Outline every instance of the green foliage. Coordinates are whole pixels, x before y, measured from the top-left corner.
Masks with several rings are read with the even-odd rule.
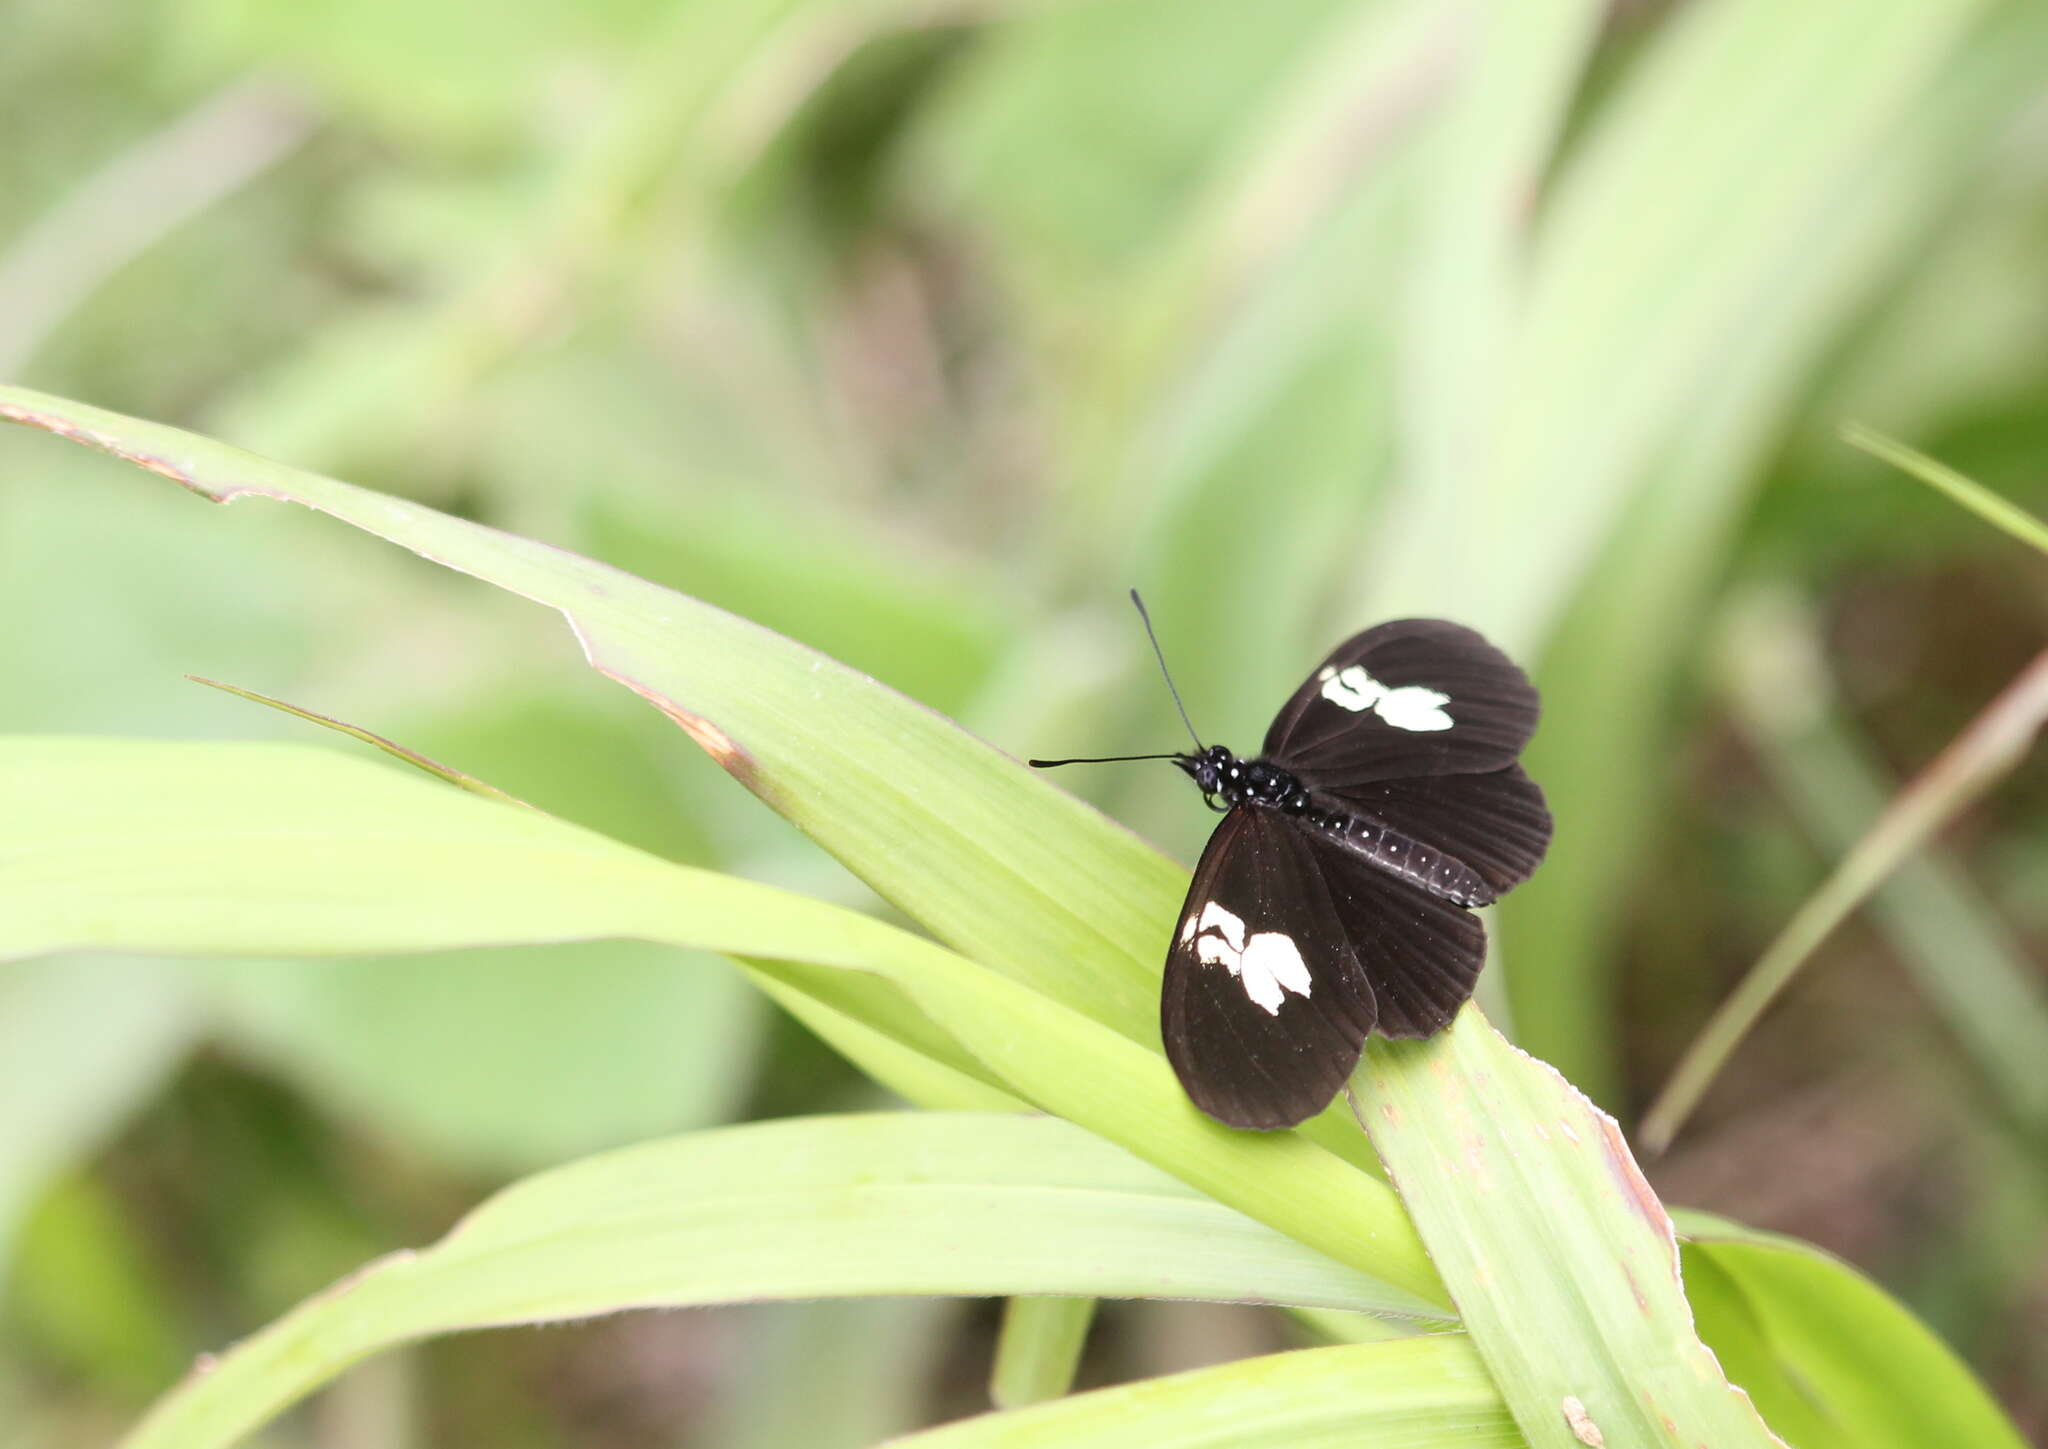
[[[1088,1135],[1040,1118],[930,1114],[829,1117],[747,1126],[624,1149],[528,1179],[473,1212],[439,1246],[382,1260],[286,1317],[169,1396],[129,1441],[134,1447],[225,1444],[367,1354],[440,1331],[584,1317],[629,1308],[871,1294],[1052,1292],[1290,1302],[1353,1309],[1384,1306],[1381,1287],[1197,1195]]]
[[[431,1333],[625,1308],[845,1294],[1016,1294],[997,1338],[930,1305],[834,1301],[471,1339],[338,1384],[319,1431],[395,1439],[427,1422],[468,1441],[854,1445],[988,1403],[1010,1406],[916,1442],[1557,1444],[1660,1442],[1659,1408],[1707,1443],[1761,1442],[1691,1330],[1789,1444],[2017,1443],[1971,1372],[1884,1292],[1823,1252],[1691,1215],[1681,1299],[1660,1211],[1607,1120],[1473,1013],[1431,1047],[1375,1050],[1347,1109],[1270,1139],[1223,1132],[1190,1111],[1156,1052],[1156,963],[1202,820],[1163,767],[1069,773],[1133,835],[1004,755],[1155,749],[1179,735],[1120,595],[1142,585],[1204,733],[1242,743],[1329,639],[1397,610],[1470,619],[1537,666],[1547,712],[1530,757],[1561,822],[1547,867],[1495,914],[1487,1016],[1625,1123],[1801,900],[2039,649],[2041,603],[2008,539],[1839,441],[1845,417],[1925,449],[1857,438],[2023,538],[2048,511],[2043,185],[2024,124],[2048,59],[2048,11],[2016,0],[1702,0],[1666,7],[1349,0],[953,4],[770,0],[420,7],[195,0],[167,8],[17,5],[0,63],[0,361],[0,414],[119,451],[217,496],[243,488],[324,508],[206,510],[44,437],[0,435],[0,956],[0,1032],[0,1236],[20,1252],[0,1315],[0,1418],[28,1449],[102,1441],[192,1353],[248,1340],[157,1408],[150,1442],[219,1444],[362,1356]],[[2048,1364],[2018,1333],[2043,1224],[2039,893],[2048,797],[2024,764],[1871,899],[1870,932],[1830,935],[1651,1182],[1870,1263],[2026,1416]],[[1288,1303],[1336,1349],[1273,1355],[1187,1304],[1178,1348],[1095,1295]],[[182,676],[220,678],[416,752],[539,808],[470,798]],[[290,1307],[347,1265],[440,1237],[438,1245]],[[533,599],[566,616],[589,661],[639,693],[601,690]],[[1722,659],[1759,596],[1803,601]],[[480,1227],[528,1272],[476,1266]],[[882,1089],[928,1111],[867,1116]]]
[[[1769,1432],[1693,1335],[1669,1224],[1608,1119],[1471,1013],[1437,1040],[1371,1050],[1352,1101],[1416,1220],[1411,1229],[1384,1186],[1294,1133],[1236,1134],[1200,1117],[1139,1046],[1066,1003],[1088,977],[1036,974],[1019,944],[1088,902],[1087,877],[1144,866],[1134,841],[1090,811],[1068,808],[1040,780],[877,686],[766,632],[597,564],[152,425],[13,389],[0,389],[0,415],[65,433],[224,502],[251,495],[305,502],[562,611],[595,667],[660,707],[731,773],[943,932],[971,888],[980,916],[962,947],[1002,975],[871,919],[737,879],[668,864],[506,800],[286,747],[16,738],[0,761],[0,797],[20,829],[0,955],[69,948],[301,954],[606,937],[638,938],[877,977],[849,995],[834,973],[781,980],[884,1039],[883,1075],[906,1056],[995,1085],[1103,1136],[1365,1276],[1360,1299],[1285,1294],[1308,1308],[1347,1307],[1432,1316],[1447,1287],[1525,1440],[1564,1449],[1612,1425],[1634,1437],[1768,1443]],[[615,1251],[635,1230],[593,1222],[590,1202],[638,1202],[635,1193],[549,1181],[508,1197],[512,1239],[542,1246],[538,1264],[513,1264],[488,1211],[450,1242],[457,1282],[480,1243],[483,1302],[438,1291],[434,1257],[404,1256],[317,1299],[164,1402],[134,1443],[228,1444],[365,1352],[433,1332],[641,1305],[650,1251]],[[810,1220],[778,1230],[744,1170],[745,1203],[713,1211],[757,1236],[754,1252],[797,1274],[803,1292],[829,1291],[825,1270],[793,1259],[790,1240],[822,1246],[824,1263],[855,1271],[847,1292],[904,1287],[875,1246],[840,1242]],[[1012,862],[1005,835],[1046,805],[1058,810],[1037,827],[1076,874],[1068,900],[1049,899]],[[882,1240],[922,1261],[1000,1255],[990,1244],[947,1249],[940,1228],[891,1210]],[[880,818],[950,833],[952,859],[908,880]],[[708,1289],[695,1279],[656,1293],[656,1302],[780,1296],[767,1282]],[[1063,944],[1100,969],[1130,954],[1114,923]],[[745,1264],[748,1250],[725,1240],[683,1258],[693,1266]],[[975,1206],[948,1203],[941,1219],[1000,1225],[1003,1243],[1020,1232]],[[680,1204],[656,1183],[648,1212],[664,1233]],[[599,1260],[550,1251],[588,1231],[605,1247]],[[800,1213],[832,1200],[821,1184],[798,1181]],[[334,1314],[344,1323],[332,1348],[310,1347]],[[956,789],[933,799],[924,784],[951,769]],[[1419,1233],[1446,1277],[1440,1286],[1412,1236]],[[543,1268],[567,1275],[550,1297]],[[447,770],[410,760],[445,785]]]
[[[1524,1443],[1463,1336],[1435,1335],[1393,1343],[1328,1348],[1271,1356],[1069,1398],[1032,1409],[974,1419],[895,1441],[913,1449],[1010,1449],[1051,1444],[1097,1449],[1140,1441],[1167,1449],[1221,1449],[1225,1446],[1344,1446],[1367,1442],[1396,1449],[1511,1449]]]
[[[1978,1385],[1925,1328],[1862,1276],[1804,1244],[1702,1221],[1685,1247],[1685,1282],[1703,1327],[1732,1376],[1738,1376],[1783,1438],[1801,1446],[1886,1449],[1948,1441],[2018,1449],[2023,1442],[2010,1423],[1991,1409]],[[1873,1352],[1892,1368],[1881,1375],[1868,1371]]]

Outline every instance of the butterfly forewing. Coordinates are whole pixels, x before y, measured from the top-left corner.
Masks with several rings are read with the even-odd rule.
[[[1520,668],[1473,630],[1441,620],[1412,619],[1387,622],[1354,636],[1331,653],[1278,713],[1265,739],[1265,757],[1296,775],[1315,775],[1336,787],[1424,775],[1490,772],[1511,766],[1536,726],[1537,694]]]
[[[1225,815],[1204,852],[1168,951],[1160,1019],[1166,1053],[1189,1096],[1205,1113],[1234,1127],[1267,1129],[1291,1126],[1322,1109],[1347,1080],[1375,1018],[1375,1002],[1311,841],[1294,823],[1268,810],[1239,806]]]

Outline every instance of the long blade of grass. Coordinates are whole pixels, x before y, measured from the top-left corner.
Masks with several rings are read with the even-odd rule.
[[[351,955],[611,938],[640,939],[791,964],[774,975],[956,1069],[1119,1143],[1194,1186],[1388,1283],[1386,1306],[1441,1317],[1443,1288],[1388,1188],[1297,1134],[1238,1134],[1207,1120],[1189,1104],[1163,1059],[1075,1010],[895,926],[789,892],[664,861],[535,811],[513,809],[369,762],[293,746],[13,737],[0,743],[0,815],[11,827],[0,847],[0,957],[92,948],[245,955]]]
[[[862,874],[878,892],[967,954],[1084,1010],[1138,1042],[1155,1035],[1157,961],[1186,880],[1179,868],[1093,811],[931,712],[837,663],[713,607],[558,549],[266,460],[187,433],[20,389],[0,387],[0,418],[45,429],[139,464],[219,502],[253,495],[304,503],[437,561],[564,612],[594,666],[661,708],[742,783]],[[1135,954],[1132,943],[1156,940],[1158,953]]]
[[[696,662],[696,685],[706,681],[704,675],[726,673],[733,688],[719,703],[719,719],[725,726],[734,719],[727,705],[742,713],[751,708],[759,719],[762,703],[770,706],[763,727],[781,745],[796,745],[795,764],[820,743],[846,750],[849,742],[860,737],[858,711],[878,704],[897,717],[858,753],[843,753],[842,762],[829,765],[806,780],[794,780],[792,789],[766,788],[752,758],[737,768],[734,761],[745,759],[722,728],[679,707],[670,691],[650,687],[654,679],[679,665],[669,651],[650,641],[629,644],[622,640],[656,620],[661,624],[693,612],[701,624],[734,624],[730,617],[610,570],[602,582],[587,578],[597,567],[583,565],[584,580],[574,576],[576,562],[557,554],[552,563],[567,563],[571,572],[567,589],[538,589],[530,575],[524,585],[505,576],[496,545],[511,541],[422,510],[413,517],[443,538],[419,550],[443,563],[449,563],[563,608],[595,664],[661,706],[736,775],[801,825],[822,839],[845,860],[878,864],[888,873],[908,863],[914,852],[903,849],[904,840],[936,842],[941,852],[925,864],[934,867],[942,859],[967,866],[972,877],[977,867],[1003,863],[1016,852],[1016,834],[1001,840],[1001,830],[1028,825],[1028,810],[1011,810],[1007,820],[999,814],[984,823],[996,828],[994,841],[978,841],[966,850],[943,844],[957,820],[956,813],[935,813],[923,807],[927,799],[955,796],[959,803],[974,800],[980,787],[958,781],[927,796],[919,786],[900,787],[933,763],[943,763],[949,748],[956,763],[985,772],[985,762],[974,758],[981,753],[935,718],[859,681],[844,713],[822,710],[821,686],[834,679],[848,679],[848,671],[798,649],[790,649],[781,700],[774,699],[774,690],[764,690],[757,670],[744,671],[749,677],[733,677],[713,661],[730,661],[716,628],[701,628],[689,636],[712,649],[709,658]],[[927,1065],[917,1051],[906,1054],[886,1040],[874,1040],[861,1024],[859,1011],[798,1009],[824,1031],[828,1039],[858,1051],[892,1084],[924,1099],[959,1105],[983,1105],[985,1098],[972,1072],[942,1061]],[[989,908],[1007,898],[1003,882],[992,882],[984,876],[964,894],[950,894],[955,925],[979,925],[981,948],[1009,948],[1010,956],[997,955],[997,963],[1032,977],[1050,964],[1086,958],[1076,950],[1071,929],[1062,932],[1057,921],[1051,939],[1042,939],[1042,923],[1049,921],[1049,914],[1028,904],[1020,916],[1004,926],[994,918],[1002,914]],[[1153,903],[1154,919],[1164,920],[1180,890],[1177,870],[1121,833],[1105,833],[1114,866],[1104,874],[1064,850],[1056,858],[1066,865],[1080,865],[1091,889],[1108,886],[1113,894],[1095,896],[1098,907],[1123,907],[1144,902],[1162,877],[1167,883],[1164,895]],[[389,527],[389,516],[376,508],[361,508],[371,498],[322,479],[312,479],[280,469],[271,469],[267,487],[256,485],[252,491],[267,491],[280,497],[291,497],[291,487],[311,485],[316,494],[298,496],[371,528],[371,518],[381,518]],[[895,796],[898,806],[912,806],[907,821],[871,807],[878,794],[860,800],[858,787],[837,803],[819,796],[819,786],[858,784],[858,764],[884,768],[890,782],[871,777],[867,783]],[[1149,973],[1140,965],[1136,972],[1144,986],[1112,1006],[1109,1018],[1128,1034],[1146,1042],[1152,1039]],[[1135,962],[1125,953],[1054,989],[1066,999],[1086,999],[1118,980],[1118,967],[1127,973]],[[1356,1165],[1373,1165],[1342,1118],[1330,1116],[1309,1128],[1309,1133],[1340,1150]],[[818,828],[835,820],[847,825],[879,825],[881,829],[863,841],[832,841]],[[919,900],[900,897],[898,903],[943,933],[947,927],[927,913],[949,896],[944,891]],[[811,743],[789,737],[784,728],[792,718],[813,718],[817,729]],[[607,638],[633,658],[630,672],[603,658],[597,646]],[[614,612],[606,602],[618,594],[631,594],[613,621],[595,617]],[[236,485],[213,478],[215,498],[236,496]],[[1042,897],[1042,903],[1068,905],[1057,888]],[[916,886],[921,874],[900,874],[896,886]],[[886,879],[869,877],[884,894],[892,894]],[[1070,815],[1079,808],[1061,796],[1054,796]],[[1022,872],[1007,883],[1013,887],[1030,879],[1030,872]],[[783,971],[777,986],[792,986],[791,972]],[[1017,781],[1015,772],[1000,772],[991,779]],[[1097,938],[1104,942],[1118,939],[1115,931],[1105,931]],[[928,886],[945,883],[925,873],[921,880]],[[227,454],[243,464],[255,462],[245,454]],[[177,437],[160,429],[158,445]],[[773,638],[754,629],[754,644]],[[1035,781],[1027,783],[1042,801],[1046,797]],[[1084,887],[1080,875],[1068,884],[1074,891]],[[806,801],[793,816],[786,805]],[[388,535],[419,546],[401,533]],[[1115,925],[1126,927],[1131,917],[1122,917]],[[1029,839],[1053,839],[1053,835],[1032,835]],[[320,492],[327,496],[328,504],[316,500]],[[33,420],[30,415],[16,413],[21,420]],[[825,806],[822,813],[813,813],[813,806]],[[891,746],[900,752],[891,760]],[[124,450],[117,441],[112,450]],[[136,456],[131,443],[128,456]],[[451,545],[459,557],[451,557]]]
[[[2048,1044],[2048,997],[2026,949],[1952,860],[1934,844],[1902,862],[1868,901],[1873,920],[1899,953],[1902,965],[1955,1038],[2010,1126],[2035,1147],[2048,1143],[2048,1077],[2039,1068]],[[1806,831],[1830,858],[1847,855],[1882,812],[1892,785],[1864,743],[1851,735],[1828,703],[1834,692],[1818,657],[1812,620],[1789,608],[1769,624],[1778,650],[1795,656],[1780,679],[1797,682],[1819,706],[1800,719],[1794,711],[1756,711],[1754,692],[1737,691],[1737,715],[1760,762]]]
[[[1214,1203],[1067,1124],[1033,1117],[909,1113],[797,1119],[721,1129],[603,1154],[521,1181],[480,1206],[435,1246],[378,1260],[222,1354],[168,1395],[126,1441],[128,1449],[220,1449],[361,1359],[405,1342],[457,1330],[577,1319],[624,1309],[843,1296],[923,1294],[984,1296],[1027,1291],[1261,1302],[1294,1298],[1318,1307],[1357,1308],[1377,1298],[1369,1281]]]
[[[1523,1442],[1467,1338],[1454,1334],[1278,1354],[1089,1393],[1022,1410],[981,1416],[891,1441],[903,1449],[1218,1449],[1518,1449]]]
[[[565,551],[280,464],[195,435],[23,389],[0,386],[0,419],[39,428],[125,459],[219,502],[251,495],[301,503],[563,613],[593,666],[660,708],[732,775],[944,942],[1148,1047],[1157,1043],[1157,972],[1187,880],[1184,870],[1105,817],[927,708],[812,650],[707,604]],[[1348,1115],[1331,1111],[1301,1130],[1367,1172],[1377,1167]]]
[[[1070,1392],[1097,1306],[1095,1298],[1013,1297],[1006,1304],[990,1377],[990,1399],[999,1408],[1013,1408],[1062,1396]]]
[[[1926,455],[1863,424],[1851,422],[1840,429],[1843,440],[1927,483],[2004,533],[2048,555],[2048,524],[1964,475]]]
[[[1588,1445],[1732,1449],[1780,1445],[1747,1397],[1732,1386],[1698,1336],[1679,1276],[1678,1248],[1671,1222],[1637,1167],[1616,1124],[1549,1067],[1508,1044],[1473,1007],[1429,1041],[1372,1042],[1354,1084],[1359,1110],[1459,1309],[1466,1330],[1531,1449],[1584,1449]]]
[[[192,681],[271,708],[365,743],[406,764],[456,787],[508,804],[526,806],[524,802],[489,784],[375,732],[249,689],[196,675],[186,675]]]
[[[1924,847],[1946,824],[2020,762],[2048,718],[2048,651],[2027,667],[1931,762],[1897,794],[1819,888],[1800,907],[1691,1044],[1642,1121],[1641,1138],[1651,1152],[1667,1147],[1749,1030],[1774,1001],[1814,950],[1906,860]],[[1816,696],[1795,659],[1788,675],[1782,648],[1773,654],[1771,640],[1783,637],[1752,621],[1733,650],[1745,711],[1755,718],[1808,705]]]

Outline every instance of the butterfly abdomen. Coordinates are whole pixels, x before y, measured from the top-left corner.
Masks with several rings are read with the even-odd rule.
[[[1370,817],[1352,813],[1309,808],[1301,816],[1317,830],[1387,872],[1460,906],[1475,907],[1492,903],[1498,897],[1479,874],[1461,860],[1415,840]]]
[[[1472,867],[1448,853],[1422,843],[1366,813],[1321,804],[1292,773],[1265,759],[1240,760],[1223,747],[1214,745],[1197,758],[1190,772],[1231,806],[1247,805],[1276,811],[1295,818],[1383,870],[1455,904],[1470,907],[1491,904],[1498,895]]]

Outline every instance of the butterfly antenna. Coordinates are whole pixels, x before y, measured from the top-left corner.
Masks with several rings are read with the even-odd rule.
[[[1164,754],[1144,754],[1131,756],[1078,758],[1058,760],[1047,760],[1033,759],[1026,761],[1032,768],[1048,768],[1079,763],[1098,763],[1161,759],[1178,759],[1183,757],[1177,754],[1168,753]]]
[[[1171,677],[1161,648],[1147,610],[1136,588],[1130,590],[1131,599],[1138,612],[1176,707],[1199,753],[1206,750],[1193,726]]]

